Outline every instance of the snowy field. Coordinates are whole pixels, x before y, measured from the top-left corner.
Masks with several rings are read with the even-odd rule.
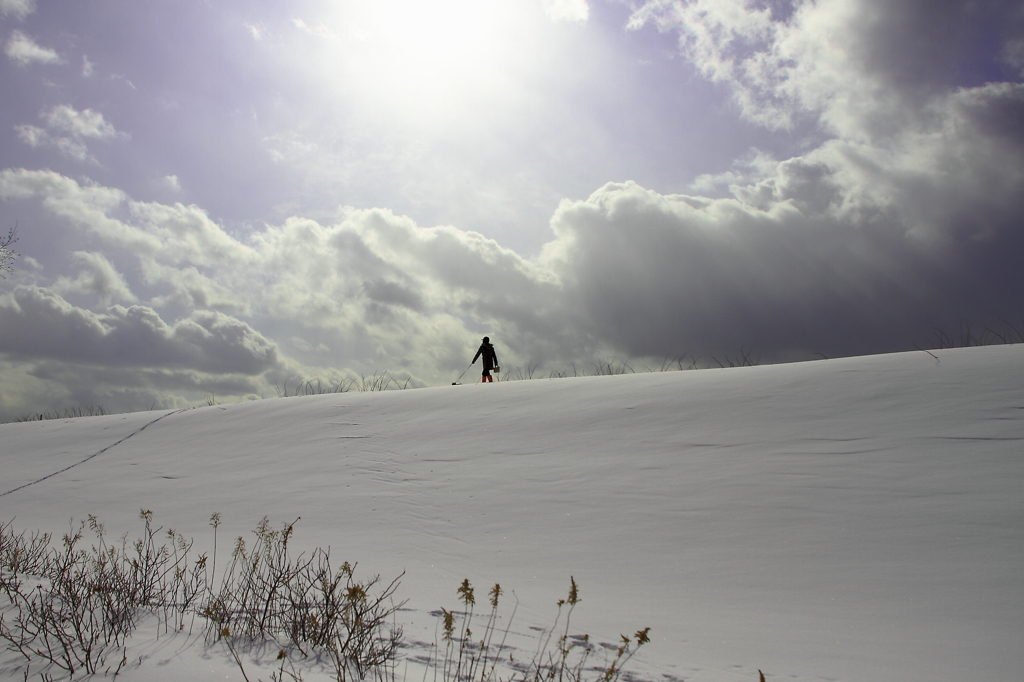
[[[1004,681],[1024,679],[1024,346],[996,346],[846,359],[777,366],[450,386],[419,390],[323,395],[159,412],[0,425],[0,521],[62,533],[70,520],[97,515],[111,534],[140,532],[139,509],[152,509],[157,523],[192,537],[204,552],[212,545],[211,513],[222,514],[221,539],[248,534],[264,515],[276,526],[296,519],[296,545],[331,547],[333,555],[389,580],[405,570],[399,591],[409,655],[435,641],[437,608],[457,606],[457,585],[466,577],[482,592],[498,581],[521,603],[511,629],[525,638],[551,623],[573,575],[582,590],[572,629],[605,643],[649,625],[652,639],[628,668],[644,679],[667,682],[756,682],[759,668],[768,680],[870,682]],[[200,637],[148,639],[141,633],[128,645],[133,664],[120,676],[127,680],[243,679],[223,645],[206,646]],[[272,659],[259,670],[259,651],[244,652],[249,677],[268,679]],[[18,657],[0,658],[0,678],[21,680]],[[327,679],[308,669],[305,680]]]

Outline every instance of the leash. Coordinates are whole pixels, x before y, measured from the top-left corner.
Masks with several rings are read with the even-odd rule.
[[[458,383],[463,377],[468,370],[475,363],[470,363],[470,364],[460,375],[456,381],[451,384],[453,385],[457,385]]]

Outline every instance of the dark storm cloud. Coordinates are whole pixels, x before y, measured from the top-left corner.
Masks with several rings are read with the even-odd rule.
[[[54,360],[42,360],[31,363],[26,372],[27,376],[48,386],[59,388],[50,392],[59,396],[59,402],[50,409],[59,410],[58,405],[70,405],[86,407],[100,406],[109,411],[135,411],[141,409],[186,407],[195,404],[195,400],[182,400],[181,395],[200,396],[216,399],[220,396],[259,396],[266,391],[266,383],[251,376],[232,374],[210,374],[189,370],[160,369],[133,367],[105,366],[101,367]],[[15,413],[16,418],[24,415]]]
[[[255,375],[274,368],[278,363],[276,347],[245,323],[218,313],[198,311],[188,318],[168,326],[152,308],[141,306],[113,306],[104,313],[96,313],[75,307],[54,293],[35,287],[20,286],[15,288],[10,299],[0,304],[0,349],[9,356],[25,360],[47,359],[118,366],[165,368],[186,367],[205,372]]]
[[[608,186],[585,204],[565,205],[553,224],[567,248],[554,248],[597,326],[593,333],[632,353],[672,352],[671,343],[687,348],[756,347],[772,356],[876,352],[910,347],[936,326],[956,326],[958,320],[1018,319],[1024,313],[1019,295],[1024,279],[1008,254],[1022,253],[1024,205],[1024,86],[1014,82],[988,82],[1003,74],[1001,47],[1021,38],[1020,10],[1011,3],[944,3],[835,0],[792,3],[788,12],[773,11],[743,0],[648,2],[634,13],[632,27],[655,23],[661,31],[679,33],[681,50],[710,78],[731,87],[745,117],[771,127],[786,127],[801,119],[816,120],[828,138],[814,149],[778,164],[759,157],[752,173],[726,173],[718,178],[735,199],[659,196],[630,185]]]
[[[606,186],[587,201],[564,205],[554,222],[561,239],[550,245],[552,266],[564,277],[566,309],[577,311],[581,331],[606,343],[623,356],[673,356],[687,351],[699,355],[754,349],[766,361],[911,349],[916,341],[924,343],[935,326],[955,327],[960,319],[994,321],[999,315],[1012,316],[1019,312],[1024,276],[1008,262],[1007,253],[1021,253],[1024,244],[1018,232],[1004,231],[981,240],[966,238],[944,246],[909,236],[907,223],[889,221],[873,224],[846,220],[824,211],[801,210],[797,201],[776,199],[766,211],[728,199],[700,206],[689,197],[659,195],[629,183]],[[785,196],[787,187],[780,183],[777,196]]]

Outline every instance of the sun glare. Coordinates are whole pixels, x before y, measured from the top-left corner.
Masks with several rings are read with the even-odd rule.
[[[522,0],[442,0],[431,2],[419,0],[377,0],[372,3],[336,8],[330,16],[328,27],[336,36],[336,55],[340,63],[333,66],[343,88],[355,88],[364,103],[389,109],[391,113],[422,121],[426,117],[451,119],[479,100],[508,96],[509,72],[523,68],[530,60],[526,24],[536,13],[530,13],[531,4]]]

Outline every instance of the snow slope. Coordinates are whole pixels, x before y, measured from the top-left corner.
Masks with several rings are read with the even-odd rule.
[[[152,509],[157,522],[211,544],[210,513],[222,513],[221,534],[246,535],[265,514],[276,525],[299,518],[296,541],[306,547],[331,545],[334,555],[389,578],[406,571],[399,594],[409,600],[406,631],[410,641],[434,642],[434,608],[455,606],[458,582],[467,577],[482,590],[498,581],[520,599],[517,630],[549,625],[572,574],[582,587],[573,627],[605,642],[650,625],[652,640],[630,667],[650,680],[756,681],[759,667],[770,680],[914,681],[1022,679],[1024,666],[1024,346],[996,346],[866,357],[764,367],[517,382],[268,400],[187,410],[0,425],[0,519],[16,518],[16,527],[63,531],[71,517],[99,516],[111,532],[138,531],[140,508]],[[146,660],[123,676],[129,679],[241,678],[225,652],[193,641],[144,649]]]

